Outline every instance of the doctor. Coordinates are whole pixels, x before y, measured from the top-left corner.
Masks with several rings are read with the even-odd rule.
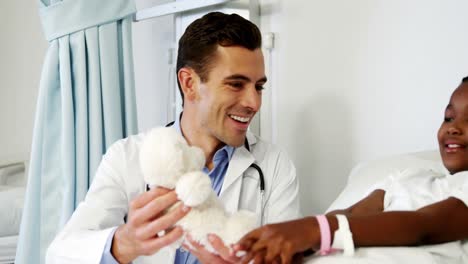
[[[252,23],[237,15],[227,15],[220,13],[210,13],[192,23],[179,41],[177,68],[178,85],[183,99],[183,112],[173,125],[185,138],[189,144],[198,146],[204,151],[206,158],[205,170],[212,179],[212,185],[229,212],[244,209],[257,213],[259,222],[267,223],[285,221],[299,217],[298,185],[293,164],[284,152],[248,132],[249,124],[261,106],[263,85],[267,81],[264,70],[264,61],[261,49],[261,35],[259,29]],[[46,259],[47,263],[198,263],[229,263],[237,261],[217,237],[211,237],[213,246],[218,249],[221,255],[212,255],[198,245],[188,251],[181,249],[172,249],[167,246],[182,236],[182,229],[172,226],[191,209],[181,206],[165,215],[163,211],[178,201],[174,191],[160,189],[147,190],[139,166],[139,147],[146,134],[142,133],[119,141],[112,145],[104,156],[85,200],[78,207],[65,227],[57,236],[48,249]],[[262,169],[265,182],[265,196],[261,203],[259,172],[250,166],[255,163]],[[158,236],[161,231],[166,231],[164,235]]]

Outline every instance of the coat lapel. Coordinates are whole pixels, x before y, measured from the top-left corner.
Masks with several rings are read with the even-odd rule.
[[[223,185],[221,190],[220,197],[225,203],[226,208],[229,211],[234,211],[238,209],[239,199],[241,191],[242,185],[242,178],[243,174],[255,160],[254,156],[244,146],[236,148],[230,161],[225,175]],[[256,138],[252,134],[248,133],[247,136],[250,147],[252,148],[252,145],[256,143]]]

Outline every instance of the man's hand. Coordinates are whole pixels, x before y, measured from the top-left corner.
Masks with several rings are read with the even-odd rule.
[[[206,250],[204,246],[191,239],[191,238],[188,234],[186,238],[190,242],[190,246],[185,244],[184,247],[192,253],[202,263],[207,264],[205,263],[214,264],[223,264],[236,263],[240,261],[240,258],[236,257],[231,249],[225,245],[221,239],[217,236],[213,234],[209,234],[208,239],[212,247],[217,251],[219,255],[217,255]]]
[[[180,238],[183,234],[182,228],[178,227],[172,228],[174,224],[188,213],[189,209],[181,204],[169,212],[164,214],[165,210],[178,202],[176,192],[161,188],[156,188],[142,194],[130,203],[127,223],[118,227],[114,235],[111,252],[115,259],[120,263],[129,263],[139,256],[144,255],[151,255]],[[162,231],[166,231],[162,237],[157,235]]]

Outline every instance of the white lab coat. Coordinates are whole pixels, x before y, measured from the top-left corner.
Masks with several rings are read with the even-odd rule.
[[[145,183],[139,165],[139,147],[146,134],[142,133],[119,141],[112,145],[104,156],[85,199],[78,207],[64,228],[56,237],[48,249],[45,263],[52,264],[76,263],[83,264],[99,263],[108,237],[113,228],[124,223],[130,201],[145,191]],[[272,145],[263,141],[252,134],[248,132],[247,137],[250,147],[250,152],[243,146],[236,149],[229,163],[220,194],[220,198],[228,211],[235,211],[241,209],[246,209],[257,213],[260,222],[260,199],[259,178],[257,170],[248,167],[255,161],[262,168],[265,180],[264,223],[280,222],[300,217],[298,190],[298,182],[294,165],[285,153]],[[165,248],[151,256],[138,258],[132,263],[173,263],[175,253],[174,249]]]

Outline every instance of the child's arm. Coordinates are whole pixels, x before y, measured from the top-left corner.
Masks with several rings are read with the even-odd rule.
[[[468,207],[461,200],[451,197],[447,199],[427,206],[415,211],[394,211],[372,214],[363,216],[357,215],[350,215],[348,218],[353,236],[354,242],[356,246],[405,246],[429,244],[434,244],[464,239],[468,238]]]
[[[440,243],[459,240],[468,238],[468,208],[461,200],[454,198],[449,198],[443,201],[424,207],[416,211],[403,211],[381,212],[366,214],[351,214],[347,216],[353,236],[354,244],[358,246],[409,246]],[[320,246],[320,231],[315,217],[309,217],[298,220],[265,226],[253,231],[240,240],[236,248],[249,251],[242,263],[248,263],[249,259],[256,256],[258,252],[262,252],[267,262],[280,257],[283,262],[288,262],[294,254],[311,248],[317,250]],[[332,236],[338,227],[336,217],[332,215],[327,215]]]
[[[375,190],[366,197],[353,205],[346,209],[330,211],[327,215],[331,215],[342,214],[347,216],[351,215],[362,214],[367,214],[381,212],[383,211],[383,202],[385,194],[385,191],[380,189]]]

